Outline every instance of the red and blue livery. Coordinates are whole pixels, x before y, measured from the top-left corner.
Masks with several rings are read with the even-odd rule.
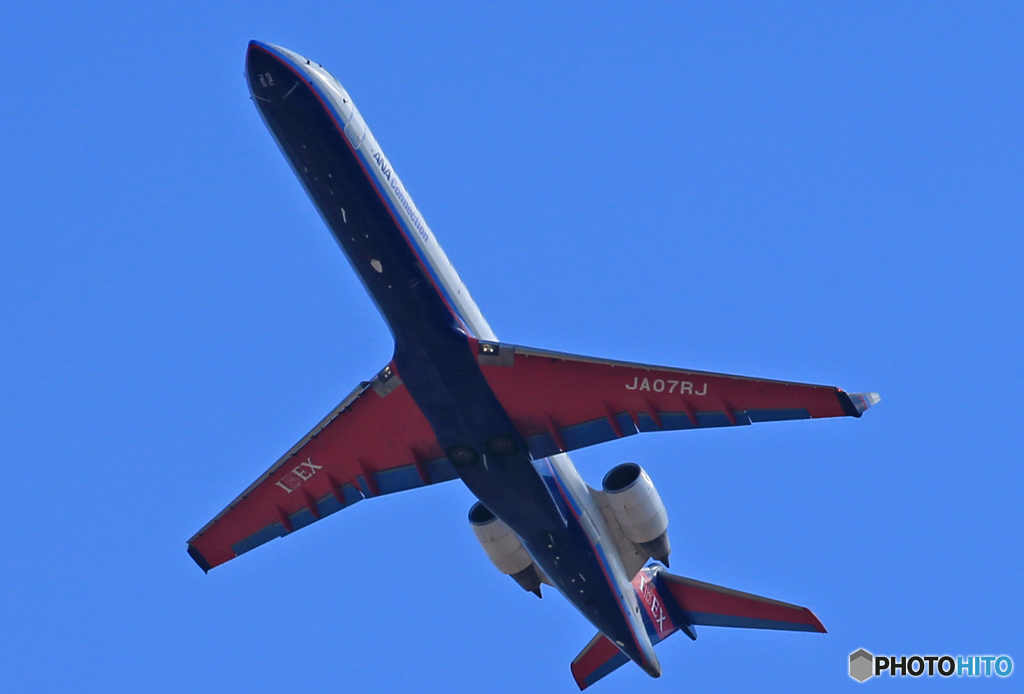
[[[858,417],[879,399],[875,393],[848,394],[837,388],[672,368],[551,352],[499,342],[344,88],[321,66],[287,49],[253,41],[246,52],[246,78],[256,109],[391,330],[396,345],[389,364],[343,399],[308,434],[187,542],[189,555],[205,571],[365,499],[460,478],[478,499],[468,517],[474,533],[497,568],[540,597],[545,583],[562,593],[599,632],[571,665],[576,682],[584,689],[629,660],[656,678],[662,671],[653,646],[679,630],[696,639],[697,625],[825,631],[810,610],[669,574],[668,514],[647,472],[632,462],[613,467],[598,490],[585,483],[567,455],[569,451],[644,432],[737,426],[769,421],[847,416]]]

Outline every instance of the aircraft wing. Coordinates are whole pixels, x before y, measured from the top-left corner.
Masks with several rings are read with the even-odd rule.
[[[389,365],[370,382],[363,382],[310,432],[226,508],[188,541],[188,552],[204,572],[270,540],[291,533],[364,498],[458,478],[456,472],[444,456],[431,429],[394,370]]]
[[[849,394],[838,388],[614,361],[507,345],[480,342],[478,360],[489,383],[536,458],[577,449],[640,432],[744,425],[759,422],[845,416],[858,417],[880,399],[876,393]]]

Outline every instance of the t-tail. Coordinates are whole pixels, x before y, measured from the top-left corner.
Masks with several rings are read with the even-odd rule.
[[[657,644],[680,630],[693,640],[697,638],[696,625],[816,632],[825,633],[825,629],[813,612],[806,608],[671,574],[660,566],[652,565],[641,569],[632,583],[642,610],[643,621],[652,644]],[[581,690],[589,687],[627,662],[629,658],[603,634],[598,633],[573,661],[571,667],[574,678]]]

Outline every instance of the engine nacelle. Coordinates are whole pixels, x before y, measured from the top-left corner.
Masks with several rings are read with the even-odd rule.
[[[628,539],[642,548],[652,557],[668,566],[668,559],[671,549],[667,532],[668,522],[667,511],[650,477],[640,466],[634,463],[624,463],[611,469],[603,479],[603,491],[615,518]]]
[[[523,589],[541,596],[540,585],[543,579],[533,560],[513,530],[478,501],[470,509],[469,520],[474,533],[495,567],[504,574],[510,575]]]

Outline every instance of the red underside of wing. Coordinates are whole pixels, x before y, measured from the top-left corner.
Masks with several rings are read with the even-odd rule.
[[[211,568],[235,557],[232,546],[272,524],[280,522],[290,531],[288,517],[304,508],[316,511],[316,500],[329,495],[338,497],[346,483],[371,496],[377,493],[374,473],[412,466],[424,478],[422,462],[442,455],[428,423],[402,385],[383,397],[368,388],[306,442],[276,464],[268,476],[250,489],[189,542]]]
[[[483,372],[522,435],[529,436],[602,418],[611,418],[625,411],[637,422],[639,413],[647,413],[657,422],[659,413],[684,413],[695,422],[700,413],[722,413],[734,423],[735,413],[747,411],[778,411],[805,410],[810,417],[833,417],[846,415],[836,388],[653,367],[577,359],[567,356],[523,353],[517,350],[513,366],[483,366]]]

